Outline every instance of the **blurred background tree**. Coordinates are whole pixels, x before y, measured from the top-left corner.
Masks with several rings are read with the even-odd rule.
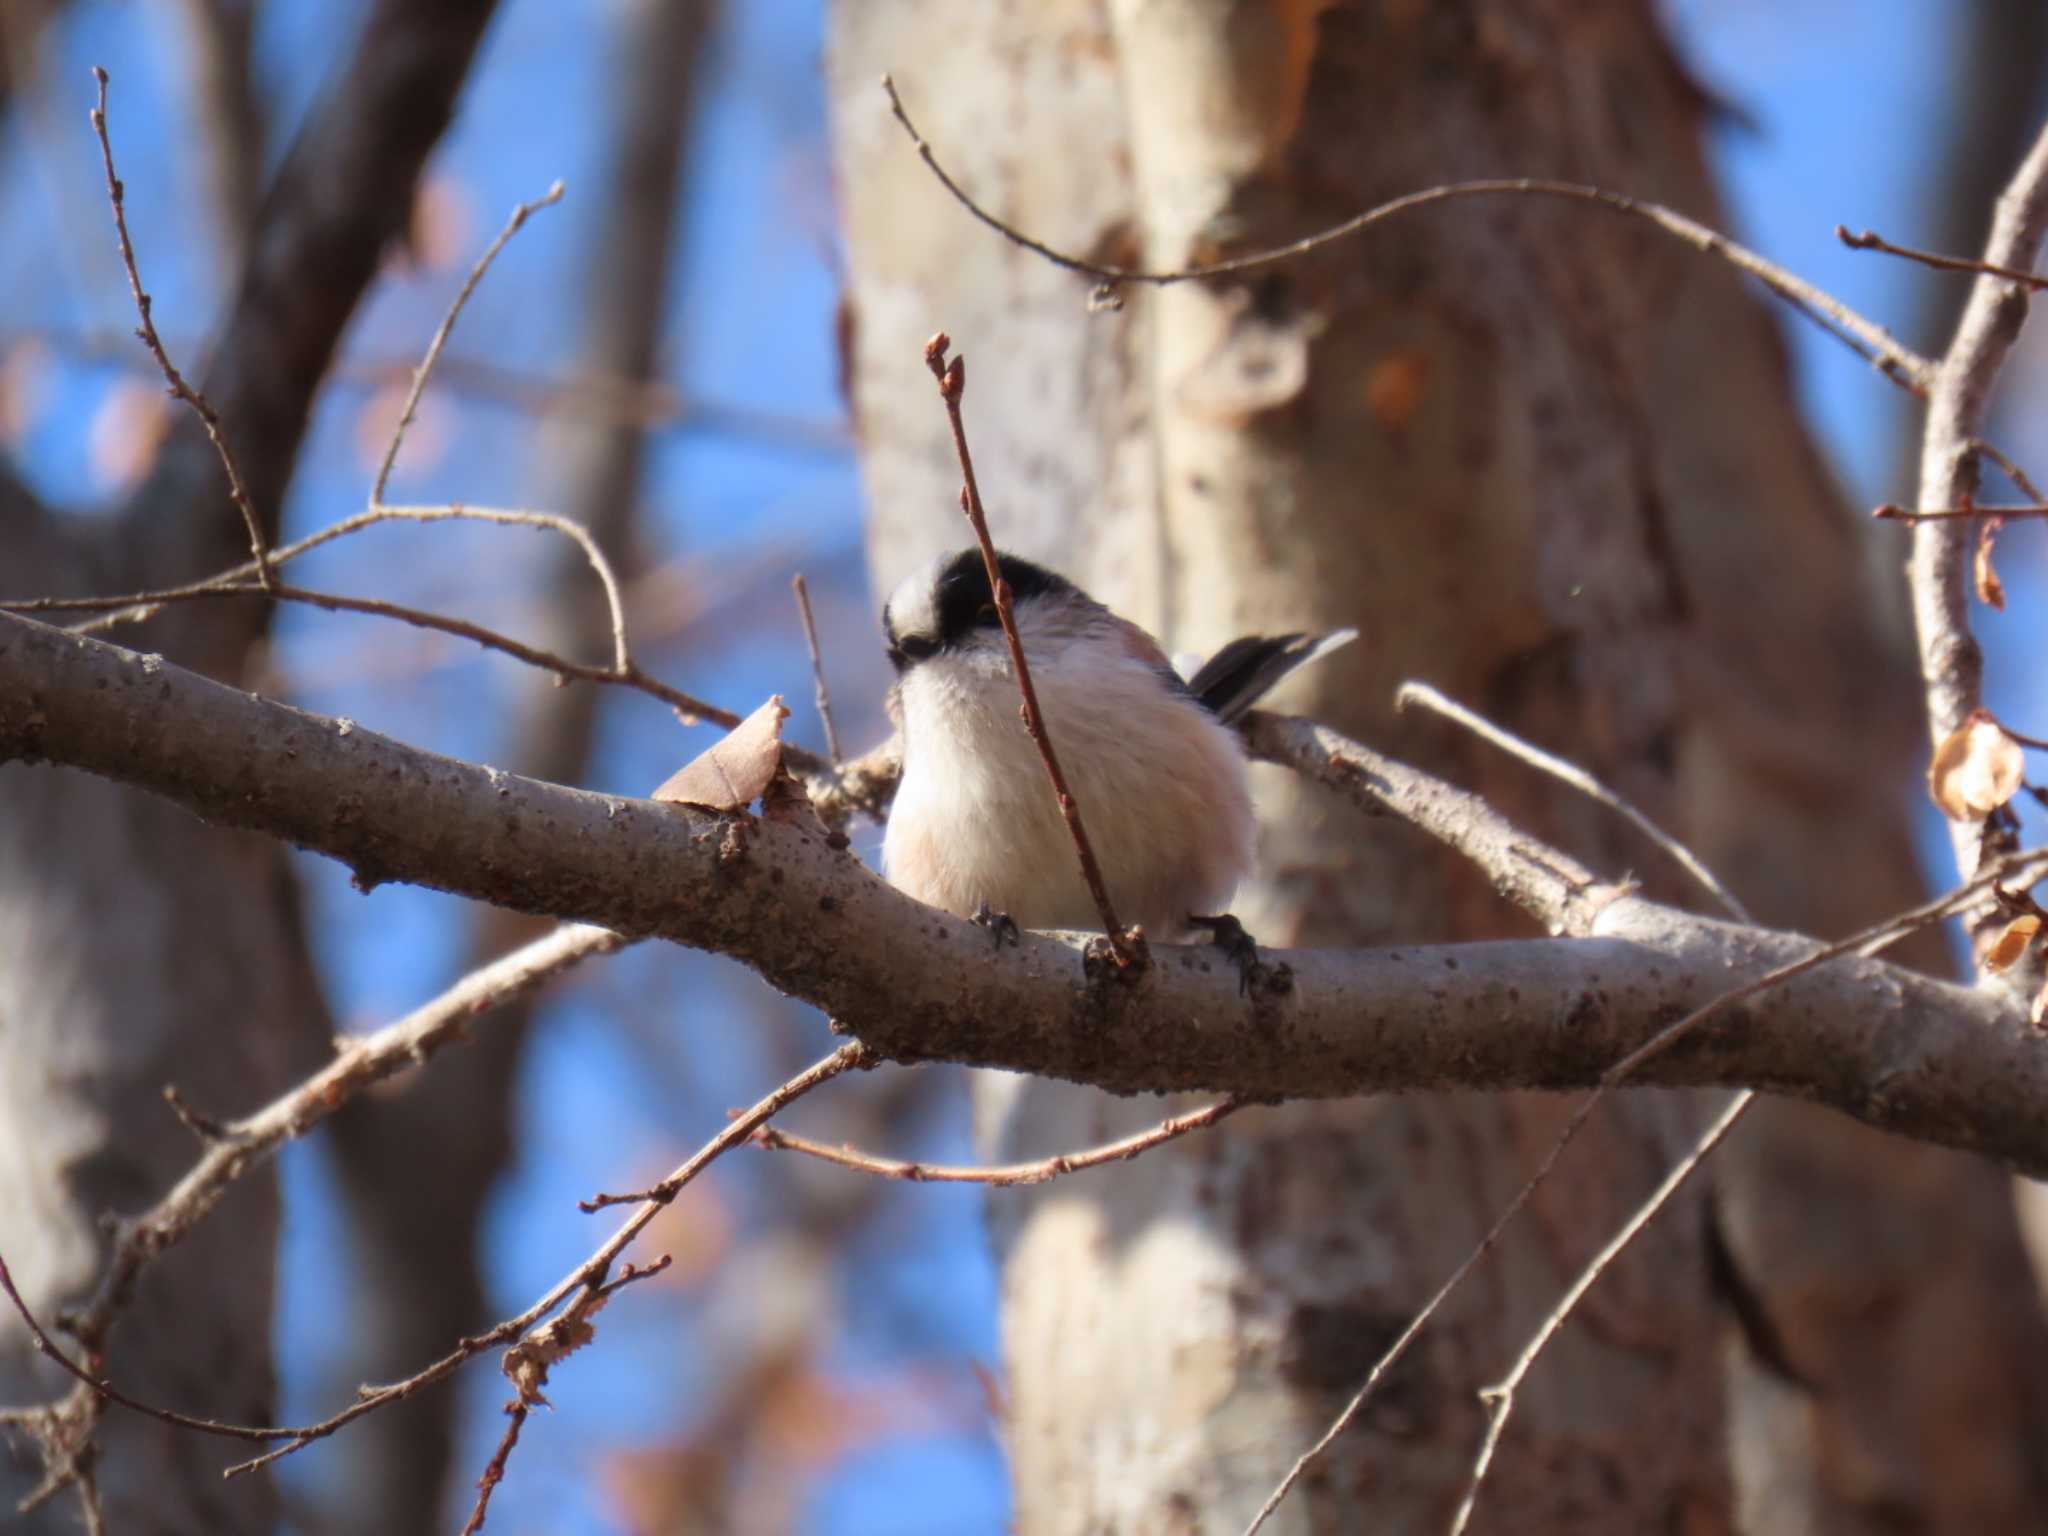
[[[647,664],[679,685],[739,706],[780,689],[817,743],[787,574],[810,574],[848,742],[882,733],[872,597],[922,551],[958,543],[951,462],[917,349],[941,325],[974,360],[969,406],[998,531],[1188,648],[1255,626],[1356,622],[1365,641],[1289,702],[1461,780],[1603,868],[1651,863],[1626,835],[1461,741],[1389,714],[1392,683],[1423,675],[1610,777],[1694,842],[1765,919],[1832,934],[1911,899],[1915,690],[1899,646],[1896,544],[1853,526],[1856,504],[1903,494],[1915,419],[1868,370],[1690,255],[1585,210],[1510,203],[1443,211],[1262,276],[1085,312],[1083,288],[964,219],[907,150],[873,82],[888,68],[961,176],[1002,213],[1064,248],[1167,265],[1287,239],[1394,193],[1463,175],[1556,174],[1666,200],[1735,233],[1932,347],[1961,287],[1831,243],[1834,222],[1966,251],[2041,108],[2048,25],[2032,3],[1497,0],[1309,6],[813,4],[0,0],[0,209],[16,236],[0,254],[0,571],[8,594],[150,586],[235,562],[246,548],[208,451],[137,347],[85,114],[94,62],[114,72],[113,134],[159,327],[220,408],[273,532],[303,533],[360,505],[422,342],[504,209],[562,177],[571,195],[516,239],[469,309],[398,470],[399,495],[560,509],[596,527],[621,566]],[[728,1161],[664,1227],[676,1271],[608,1312],[601,1345],[562,1374],[493,1511],[507,1527],[554,1531],[1234,1530],[1545,1147],[1553,1102],[1473,1099],[1287,1108],[995,1212],[1005,1268],[985,1256],[978,1198],[756,1156]],[[1998,1172],[1771,1106],[1719,1158],[1717,1223],[1807,1385],[1777,1379],[1724,1339],[1703,1195],[1639,1246],[1531,1384],[1481,1511],[1496,1529],[1989,1530],[2041,1524],[2044,1336],[2011,1188]],[[649,946],[605,962],[287,1155],[168,1260],[117,1335],[110,1370],[145,1396],[239,1419],[307,1419],[522,1302],[590,1246],[576,1196],[637,1183],[816,1050],[823,1026],[722,962]],[[329,1035],[391,1018],[523,929],[420,890],[352,891],[340,870],[204,831],[176,812],[76,775],[8,767],[0,789],[0,1244],[45,1311],[91,1284],[101,1211],[136,1208],[190,1160],[162,1084],[214,1114],[250,1108],[317,1062]],[[649,700],[552,687],[444,637],[249,602],[186,609],[122,640],[442,751],[619,792],[642,793],[699,745]],[[1651,1096],[1622,1107],[1279,1529],[1435,1528],[1455,1500],[1479,1419],[1473,1392],[1673,1154],[1697,1108]],[[110,1417],[101,1477],[114,1530],[439,1529],[488,1455],[504,1386],[479,1370],[225,1490],[219,1445]],[[1373,942],[1500,932],[1498,905],[1398,827],[1352,825],[1273,777],[1264,886],[1240,908],[1268,942]],[[599,650],[586,578],[547,544],[498,529],[380,530],[307,557],[307,582],[462,613],[564,650]],[[803,1107],[806,1130],[908,1155],[967,1156],[968,1112],[955,1072],[871,1076]],[[1094,1140],[1133,1109],[1037,1087],[992,1138],[1051,1152]],[[48,1387],[0,1319],[0,1402]],[[2039,384],[2038,333],[2007,376],[2013,409]],[[2018,617],[2040,596],[2030,553],[2004,569]],[[1014,1496],[996,1438],[1007,1409],[1020,1458]]]

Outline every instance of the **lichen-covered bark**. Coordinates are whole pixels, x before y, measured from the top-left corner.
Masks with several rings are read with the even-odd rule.
[[[1287,703],[1478,787],[1513,816],[1604,868],[1662,871],[1623,827],[1438,725],[1393,714],[1393,684],[1420,676],[1591,767],[1687,836],[1736,890],[1774,920],[1839,933],[1916,895],[1898,797],[1913,741],[1910,676],[1880,637],[1855,536],[1796,421],[1770,316],[1728,273],[1624,220],[1523,200],[1442,208],[1242,278],[1132,293],[1117,317],[1083,314],[1083,290],[953,209],[890,124],[870,81],[890,69],[951,170],[995,210],[1060,248],[1172,266],[1279,244],[1400,193],[1455,179],[1527,174],[1589,182],[1718,216],[1699,153],[1703,106],[1634,0],[1352,4],[1145,0],[976,13],[900,0],[839,7],[832,60],[849,249],[851,362],[883,590],[919,550],[961,540],[941,425],[916,369],[918,340],[942,326],[971,358],[970,420],[999,539],[1067,569],[1179,648],[1205,649],[1247,629],[1354,623],[1362,643],[1298,681]],[[1670,1212],[1603,1283],[1528,1385],[1481,1505],[1482,1530],[1726,1529],[1731,1438],[1746,1488],[1804,1489],[1799,1507],[1834,1529],[2023,1527],[2040,1515],[2024,1472],[2042,1425],[2027,1396],[2045,1349],[1997,1173],[1767,1107],[1722,1156],[1731,1246],[1816,1391],[1794,1393],[1756,1434],[1770,1389],[1748,1375],[1725,1402],[1698,1202]],[[1561,1111],[1542,1099],[1453,1099],[1274,1111],[1085,1187],[998,1194],[1020,1522],[1029,1532],[1235,1529],[1515,1186]],[[1452,1506],[1479,1427],[1473,1390],[1498,1375],[1541,1311],[1675,1152],[1688,1108],[1640,1100],[1612,1112],[1275,1529],[1432,1528]],[[1269,941],[1340,943],[1485,936],[1515,925],[1482,882],[1399,824],[1360,821],[1296,782],[1264,780],[1264,878],[1238,910]],[[1137,1112],[1052,1086],[1009,1084],[984,1096],[1006,1152],[1085,1144]],[[1924,1409],[1972,1390],[2010,1411],[1965,1447]],[[1742,1499],[1753,1529],[1787,1529],[1772,1498]],[[1899,1328],[1849,1322],[1872,1294]],[[1964,1342],[1946,1357],[1913,1344],[1923,1328]]]

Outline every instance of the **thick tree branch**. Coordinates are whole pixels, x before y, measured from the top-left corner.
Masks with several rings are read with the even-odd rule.
[[[1293,987],[1241,999],[1235,975],[1205,948],[1164,948],[1141,977],[1083,963],[1083,936],[1037,936],[995,952],[980,930],[898,894],[815,829],[564,789],[420,751],[356,726],[256,698],[147,656],[0,615],[0,758],[43,757],[153,790],[220,824],[263,832],[345,861],[365,884],[400,878],[521,910],[583,920],[732,955],[784,991],[825,1009],[883,1057],[1008,1067],[1131,1092],[1200,1089],[1262,1099],[1424,1089],[1585,1087],[1683,1013],[1816,947],[1809,938],[1699,919],[1617,891],[1596,912],[1589,939],[1282,953]],[[1632,1082],[1754,1087],[1818,1100],[1884,1129],[2001,1158],[2035,1174],[2048,1172],[2048,1047],[2003,998],[1866,960],[1843,959],[1786,982],[1645,1063]],[[1342,739],[1317,733],[1325,758]]]

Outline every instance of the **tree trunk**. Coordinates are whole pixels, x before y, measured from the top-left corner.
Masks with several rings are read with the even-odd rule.
[[[111,1247],[103,1221],[144,1211],[196,1157],[197,1145],[163,1100],[172,1084],[202,1113],[228,1117],[259,1105],[313,1064],[332,1033],[304,945],[297,890],[283,848],[212,829],[162,802],[66,769],[0,764],[0,1244],[31,1307],[46,1324],[94,1293]],[[312,404],[343,328],[408,216],[419,169],[445,125],[493,5],[485,0],[423,8],[386,0],[368,10],[355,47],[277,172],[204,388],[219,415],[265,535],[272,541]],[[189,1239],[151,1264],[106,1338],[93,1338],[97,1368],[141,1400],[239,1423],[273,1423],[270,1329],[277,1215],[274,1177],[267,1168],[249,1176]],[[182,415],[148,479],[119,516],[84,522],[49,513],[0,468],[0,532],[9,590],[71,595],[162,586],[247,559],[249,538],[227,497],[222,468],[195,419]],[[108,1528],[124,1532],[267,1532],[277,1524],[277,1497],[265,1475],[223,1481],[224,1443],[113,1408],[99,1420],[97,1474]],[[239,678],[270,620],[266,603],[177,604],[128,640],[217,675]],[[12,1310],[0,1314],[0,1406],[62,1399],[73,1384],[37,1357]],[[0,1455],[0,1509],[9,1512],[43,1480],[34,1448],[11,1442]],[[67,1491],[26,1522],[25,1530],[77,1530],[79,1510]]]
[[[950,203],[889,119],[873,78],[887,69],[950,171],[995,212],[1059,249],[1160,268],[1291,241],[1395,195],[1455,179],[1525,175],[1589,182],[1717,217],[1698,147],[1703,108],[1634,0],[1293,5],[1145,0],[969,14],[924,0],[871,1],[837,8],[831,52],[849,254],[850,376],[867,477],[877,588],[967,532],[950,508],[957,476],[918,347],[943,327],[969,357],[968,422],[999,540],[1062,568],[1176,648],[1207,650],[1243,631],[1356,624],[1361,642],[1295,683],[1286,704],[1476,787],[1525,826],[1606,868],[1679,891],[1643,844],[1601,812],[1439,726],[1392,713],[1393,686],[1420,677],[1591,768],[1691,841],[1762,918],[1833,934],[1915,898],[1898,774],[1915,752],[1910,675],[1876,637],[1855,536],[1797,424],[1770,319],[1730,275],[1647,228],[1580,207],[1517,199],[1441,207],[1243,277],[1128,292],[1121,312],[1088,314],[1084,283],[1005,243]],[[1996,1171],[1858,1132],[1817,1112],[1766,1106],[1724,1160],[1732,1248],[1812,1393],[1737,1371],[1726,1394],[1701,1195],[1680,1200],[1602,1281],[1521,1394],[1474,1528],[1530,1531],[1796,1529],[1772,1499],[1794,1488],[1815,1529],[2021,1529],[2041,1514],[2024,1472],[2043,1423],[2029,1396],[2044,1344]],[[1237,1531],[1545,1152],[1567,1106],[1546,1097],[1421,1099],[1263,1110],[1102,1177],[996,1196],[1020,1529],[1029,1532]],[[1634,1094],[1597,1117],[1560,1172],[1268,1530],[1440,1529],[1458,1500],[1481,1426],[1476,1388],[1497,1378],[1567,1282],[1675,1157],[1699,1106]],[[1271,943],[1394,944],[1511,932],[1517,922],[1478,879],[1406,826],[1355,818],[1292,778],[1262,775],[1262,877],[1236,910]],[[1165,1108],[1012,1079],[982,1093],[986,1132],[1005,1155],[1069,1149],[1159,1118]],[[1970,1391],[2004,1416],[1945,1436],[1929,1409]],[[1889,1323],[1843,1329],[1848,1297],[1881,1298]]]

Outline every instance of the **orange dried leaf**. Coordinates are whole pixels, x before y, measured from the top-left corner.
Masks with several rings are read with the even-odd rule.
[[[2004,972],[2018,961],[2041,928],[2041,918],[2030,913],[2014,919],[2006,925],[1986,953],[1983,963],[1986,969],[1996,972]]]
[[[1927,774],[1931,796],[1949,820],[1978,821],[2004,805],[2019,789],[2023,774],[2023,750],[1987,711],[1979,709],[1936,748]]]
[[[1994,541],[2003,519],[1993,518],[1985,520],[1979,532],[1974,558],[1974,577],[1977,594],[1980,600],[1991,607],[2002,611],[2005,607],[2005,592],[1993,563]]]
[[[779,694],[773,696],[719,741],[664,782],[652,795],[654,800],[695,805],[721,811],[742,809],[761,796],[773,779],[782,762],[780,726],[790,713]]]

